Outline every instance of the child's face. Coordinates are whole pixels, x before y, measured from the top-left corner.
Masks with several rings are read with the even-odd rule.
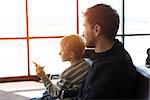
[[[61,49],[59,54],[61,57],[62,61],[70,61],[71,57],[70,59],[70,53],[68,49],[67,51],[67,48],[65,46],[61,45]]]

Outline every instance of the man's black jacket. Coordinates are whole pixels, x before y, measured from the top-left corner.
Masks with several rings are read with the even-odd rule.
[[[115,98],[119,99],[126,98],[124,99],[131,98],[133,95],[133,89],[135,80],[136,72],[135,66],[133,65],[132,60],[130,56],[123,46],[122,43],[117,40],[115,40],[115,44],[114,45],[111,49],[106,51],[107,52],[95,53],[93,54],[90,59],[93,61],[92,65],[89,70],[87,77],[85,80],[85,84],[83,84],[83,87],[81,92],[79,98],[83,100],[83,99],[106,98],[106,99]]]

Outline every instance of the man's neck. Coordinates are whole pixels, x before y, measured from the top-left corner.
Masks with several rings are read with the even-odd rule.
[[[95,47],[95,52],[97,53],[104,52],[112,48],[114,44],[114,41],[110,41],[105,39],[98,41]]]

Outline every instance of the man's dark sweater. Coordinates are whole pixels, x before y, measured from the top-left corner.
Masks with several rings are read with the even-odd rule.
[[[131,98],[132,96],[132,95],[134,84],[136,74],[136,70],[134,64],[133,66],[132,60],[130,56],[123,46],[122,43],[117,40],[115,40],[115,43],[113,47],[105,52],[97,53],[92,54],[91,58],[89,58],[93,61],[92,65],[89,70],[87,77],[83,86],[83,89],[80,96],[80,99],[103,98],[108,98],[106,99],[115,98],[119,99],[124,98]]]

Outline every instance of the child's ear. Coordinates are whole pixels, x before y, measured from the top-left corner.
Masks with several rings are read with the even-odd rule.
[[[74,52],[72,51],[70,51],[70,57],[73,58],[74,56]]]

